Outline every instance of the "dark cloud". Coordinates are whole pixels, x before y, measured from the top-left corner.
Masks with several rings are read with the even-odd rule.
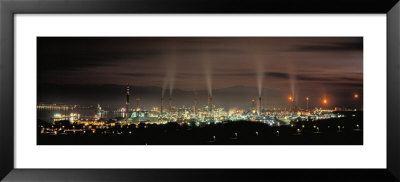
[[[322,44],[303,45],[299,45],[295,47],[291,50],[294,51],[314,52],[337,51],[362,51],[363,49],[363,42],[361,38],[360,39],[360,40],[357,39],[353,42],[338,42]]]
[[[264,75],[268,77],[273,77],[278,78],[289,79],[290,77],[291,76],[287,73],[275,72],[265,72]]]
[[[132,77],[161,77],[165,76],[163,74],[151,73],[120,73],[120,75]]]

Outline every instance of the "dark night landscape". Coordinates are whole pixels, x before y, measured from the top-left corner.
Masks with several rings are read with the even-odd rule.
[[[363,145],[363,37],[358,37],[37,37],[37,145],[44,145]]]

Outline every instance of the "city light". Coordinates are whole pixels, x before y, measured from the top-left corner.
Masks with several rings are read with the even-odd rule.
[[[261,107],[261,105],[257,104],[255,99],[251,99],[247,109],[246,108],[232,107],[227,109],[222,106],[214,105],[211,101],[210,95],[202,102],[206,105],[201,106],[196,99],[195,105],[183,106],[174,105],[171,101],[170,108],[165,108],[161,111],[161,106],[153,105],[146,107],[139,108],[139,97],[136,97],[136,103],[133,107],[128,97],[132,95],[132,87],[126,86],[126,100],[120,107],[113,110],[106,110],[98,104],[95,106],[86,106],[74,105],[74,108],[78,108],[93,109],[95,114],[91,114],[87,115],[80,113],[78,109],[61,110],[54,110],[55,108],[62,109],[56,105],[49,107],[38,105],[37,110],[53,110],[52,115],[52,123],[47,128],[42,125],[38,125],[40,134],[47,135],[98,135],[102,134],[113,135],[128,135],[134,138],[144,130],[148,131],[152,130],[153,125],[165,125],[171,123],[175,123],[181,127],[198,128],[211,127],[214,125],[232,123],[237,121],[256,122],[265,124],[265,126],[274,128],[275,134],[281,138],[286,135],[308,135],[308,132],[315,133],[320,133],[319,122],[336,118],[342,118],[346,116],[335,112],[341,110],[336,107],[334,109],[324,108],[317,108],[309,109],[310,96],[303,97],[306,102],[303,108],[298,106],[293,96],[287,96],[290,103],[290,109],[275,107]],[[239,139],[238,132],[232,132],[231,140],[239,141],[246,137],[246,131]],[[345,133],[344,125],[334,125],[337,126],[335,133]],[[355,128],[354,131],[360,132],[360,125],[355,121],[350,128]],[[260,134],[260,127],[252,131],[259,139],[264,138]],[[212,140],[207,142],[212,142],[216,143],[227,140],[223,138],[217,141],[216,135],[212,135]],[[326,106],[329,100],[324,96],[321,103]],[[109,112],[118,114],[111,117],[104,114]],[[353,112],[347,117],[355,118],[356,114]],[[353,94],[354,98],[358,98],[358,94]],[[140,132],[134,131],[141,128]],[[331,128],[328,124],[328,130]],[[108,120],[104,118],[108,116]]]

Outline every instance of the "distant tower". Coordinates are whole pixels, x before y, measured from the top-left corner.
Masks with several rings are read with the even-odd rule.
[[[309,97],[306,97],[306,111],[310,110],[309,109]]]
[[[173,97],[169,96],[169,114],[168,112],[169,117],[169,121],[172,121],[172,115],[173,117],[172,110],[172,98]]]
[[[258,109],[258,113],[261,114],[262,105],[261,101],[261,97],[259,97],[259,104]]]
[[[256,107],[255,103],[255,99],[253,99],[251,100],[252,104],[251,110],[254,110]]]
[[[298,110],[295,102],[295,98],[294,97],[291,101],[291,112],[297,112],[297,110]]]
[[[102,116],[102,109],[100,105],[101,104],[97,104],[97,114],[100,119]]]
[[[130,95],[130,87],[128,82],[126,85],[126,105],[125,103],[126,107],[126,118],[128,118],[129,112],[129,107],[130,103],[129,99]]]
[[[169,107],[171,113],[172,110],[172,97],[170,95],[169,100]]]
[[[136,98],[137,106],[136,107],[136,111],[139,111],[140,107],[139,106],[140,98]]]
[[[196,114],[197,110],[198,99],[196,96],[194,99],[194,115],[197,116],[197,112]]]
[[[208,98],[208,107],[210,114],[212,110],[212,106],[211,101],[212,103],[212,98],[209,93]]]
[[[161,97],[161,101],[160,112],[160,117],[162,117],[163,111],[163,97]]]

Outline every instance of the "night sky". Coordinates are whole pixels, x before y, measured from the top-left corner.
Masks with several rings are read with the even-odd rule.
[[[141,98],[140,105],[147,107],[159,104],[162,94],[166,98],[172,96],[173,104],[191,106],[195,94],[199,99],[199,104],[206,104],[208,93],[212,94],[214,104],[226,107],[237,107],[246,108],[250,107],[252,98],[258,98],[260,90],[263,101],[263,106],[274,107],[289,107],[288,96],[294,95],[300,108],[305,106],[305,96],[310,97],[310,107],[321,107],[321,99],[326,97],[329,101],[329,106],[354,107],[362,107],[363,69],[363,37],[197,37],[45,37],[38,37],[37,41],[38,93],[38,103],[79,104],[100,104],[118,107],[124,105],[125,85],[128,81],[133,90],[132,104],[134,99]],[[355,93],[360,95],[359,101],[352,98]]]

